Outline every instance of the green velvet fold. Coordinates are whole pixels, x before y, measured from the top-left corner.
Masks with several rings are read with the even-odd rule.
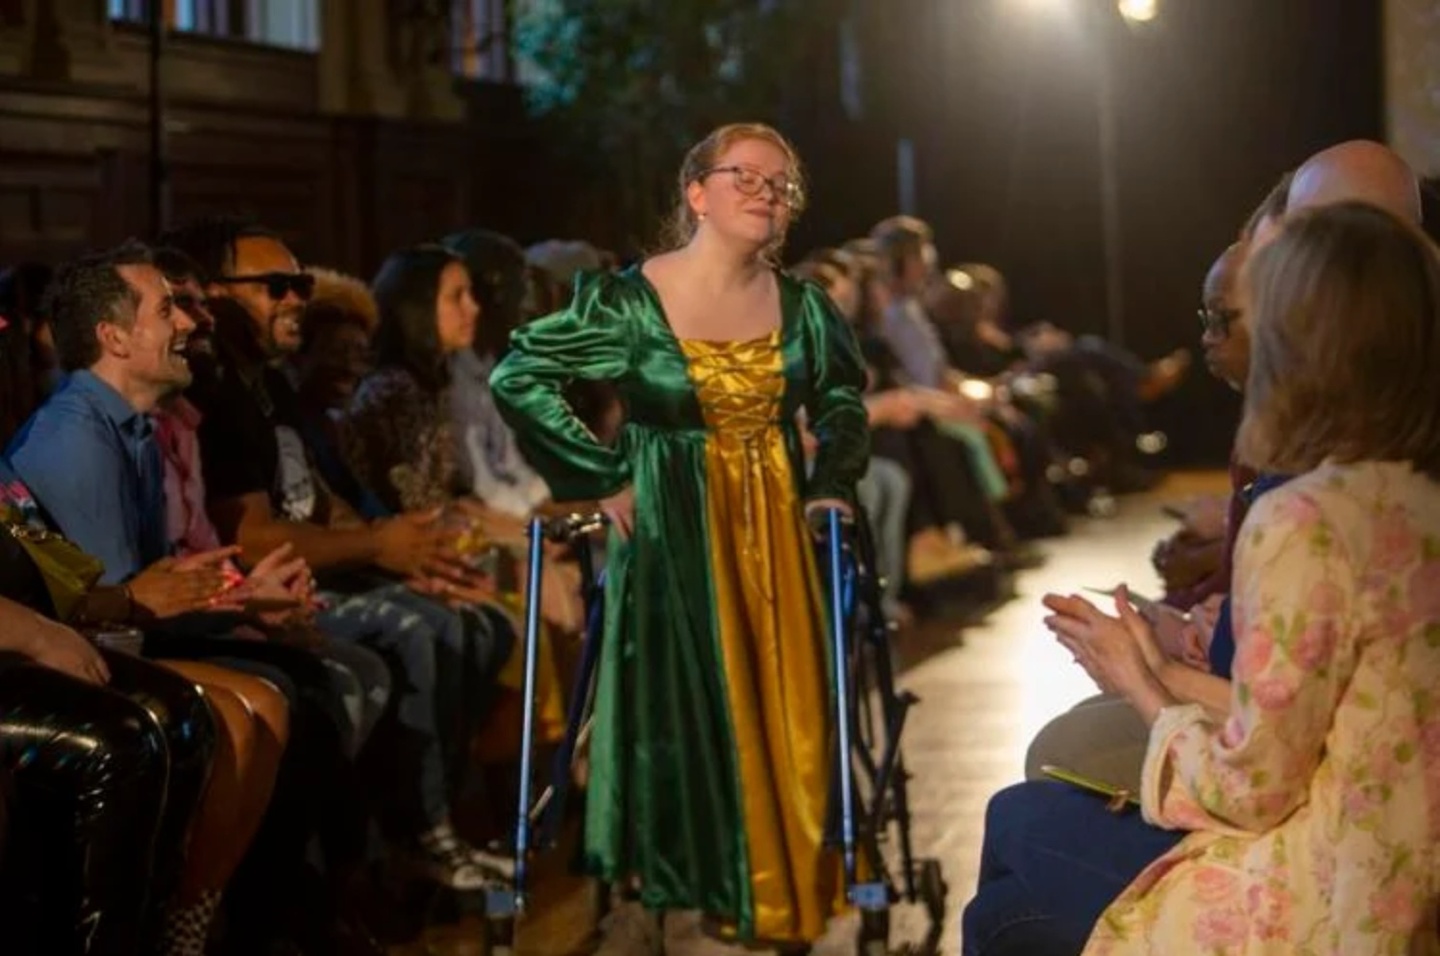
[[[636,268],[619,274],[582,277],[570,308],[519,329],[491,381],[496,401],[524,452],[561,500],[602,498],[633,484],[636,499],[635,532],[629,542],[610,540],[605,624],[599,662],[584,846],[587,869],[608,881],[639,876],[645,904],[658,909],[698,909],[730,920],[747,936],[754,917],[733,731],[710,582],[706,519],[705,426],[684,357],[652,290]],[[819,288],[781,275],[786,390],[784,423],[796,477],[805,475],[793,416],[803,406],[821,446],[812,478],[798,489],[805,498],[853,496],[853,486],[866,467],[868,446],[861,360],[853,337]],[[574,380],[613,381],[626,404],[626,423],[616,447],[601,445],[564,402],[563,391]]]

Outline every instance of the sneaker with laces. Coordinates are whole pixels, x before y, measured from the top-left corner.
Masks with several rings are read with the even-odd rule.
[[[460,839],[449,823],[445,823],[418,837],[414,850],[414,861],[419,870],[438,884],[458,891],[475,891],[483,888],[492,881],[484,867],[474,859],[475,849]]]
[[[470,860],[484,871],[493,879],[508,881],[514,879],[515,867],[514,855],[496,851],[492,849],[475,847],[468,844],[464,844],[469,850]]]

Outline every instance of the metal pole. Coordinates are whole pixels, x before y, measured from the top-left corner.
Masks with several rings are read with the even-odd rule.
[[[851,760],[850,711],[848,676],[848,650],[841,512],[832,508],[827,515],[829,570],[830,623],[832,634],[832,663],[837,717],[839,782],[841,805],[841,829],[843,865],[847,892],[854,887],[857,875],[856,862],[856,829]]]
[[[1105,261],[1105,279],[1107,314],[1107,339],[1116,346],[1125,345],[1125,332],[1122,243],[1118,161],[1117,124],[1113,69],[1108,57],[1114,45],[1109,42],[1109,10],[1097,13],[1094,34],[1094,45],[1098,75],[1097,79],[1099,187],[1102,218],[1102,245]]]
[[[158,236],[168,224],[170,216],[170,190],[167,151],[164,90],[162,69],[167,26],[165,14],[166,0],[152,0],[148,3],[149,53],[149,87],[148,92],[150,164],[149,216],[150,234],[152,238]]]
[[[531,520],[529,530],[528,576],[526,594],[524,651],[522,731],[520,762],[520,778],[517,799],[515,830],[515,845],[514,904],[516,912],[524,913],[528,900],[527,876],[532,827],[530,820],[532,779],[531,781],[535,725],[537,670],[539,648],[543,578],[543,548],[545,532],[545,522],[537,516]]]

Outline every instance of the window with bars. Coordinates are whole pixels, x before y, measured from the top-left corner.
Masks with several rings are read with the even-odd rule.
[[[246,40],[255,43],[314,52],[320,47],[319,0],[108,0],[109,15],[112,20],[143,22],[148,20],[151,3],[159,3],[166,23],[173,30],[220,38]]]

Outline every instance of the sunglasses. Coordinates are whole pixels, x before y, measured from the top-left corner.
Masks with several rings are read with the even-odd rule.
[[[279,302],[286,298],[287,294],[292,293],[302,301],[307,301],[312,297],[315,286],[315,276],[308,273],[275,273],[229,276],[212,280],[219,285],[263,284],[270,299]]]
[[[804,206],[805,198],[803,187],[784,173],[768,177],[754,169],[737,165],[713,167],[702,172],[698,178],[703,180],[707,176],[717,173],[730,173],[736,188],[741,194],[750,197],[759,196],[767,185],[774,199],[794,211],[798,211]]]
[[[1228,336],[1230,325],[1242,315],[1241,311],[1236,309],[1220,309],[1203,307],[1197,311],[1203,333],[1223,337]]]

